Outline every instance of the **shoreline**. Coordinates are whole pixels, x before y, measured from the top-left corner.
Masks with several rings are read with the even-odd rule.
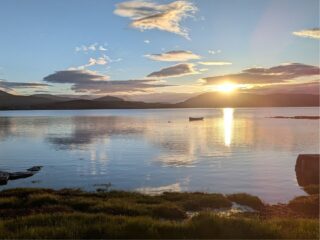
[[[165,192],[160,195],[152,196],[136,192],[116,191],[110,191],[106,189],[101,189],[97,192],[87,192],[76,189],[64,189],[58,190],[35,188],[15,188],[0,191],[0,238],[63,238],[124,238],[128,237],[141,238],[177,238],[261,238],[319,238],[319,185],[313,187],[308,196],[296,197],[287,204],[270,205],[261,201],[258,197],[243,193],[228,194],[192,192]],[[247,211],[229,211],[236,206],[246,206]],[[204,230],[204,236],[200,232]]]

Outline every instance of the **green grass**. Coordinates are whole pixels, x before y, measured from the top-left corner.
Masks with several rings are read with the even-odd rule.
[[[19,199],[16,197],[3,197],[1,198],[0,199],[0,209],[11,208],[15,208],[19,207],[20,203]]]
[[[49,239],[64,238],[70,239],[79,238],[150,238],[155,239],[164,238],[169,239],[176,238],[236,238],[240,239],[273,238],[288,238],[292,239],[311,238],[318,238],[319,226],[317,216],[312,215],[313,219],[273,219],[263,220],[256,216],[248,217],[237,216],[225,217],[216,215],[212,210],[219,208],[229,208],[235,202],[252,207],[258,210],[263,204],[259,198],[246,194],[233,194],[226,196],[222,194],[190,193],[167,193],[157,196],[149,196],[134,192],[115,191],[94,193],[90,192],[84,192],[78,189],[65,189],[56,191],[49,189],[12,189],[0,191],[0,239],[34,238],[41,239],[45,238]],[[302,212],[308,216],[317,209],[316,203],[320,200],[318,195],[297,198],[291,201],[288,206],[294,210]],[[196,211],[201,213],[191,218],[187,215],[187,211]]]
[[[74,213],[72,214],[41,214],[0,221],[0,238],[12,239],[25,238],[31,239],[40,238],[55,239],[59,238],[70,239],[75,238],[79,239],[88,238],[92,239],[101,238],[135,238],[170,239],[185,238],[189,239],[202,238],[216,238],[221,239],[226,238],[255,239],[259,238],[272,239],[286,238],[287,239],[302,239],[311,238],[315,239],[319,237],[318,220],[308,220],[294,219],[296,220],[278,219],[265,221],[249,219],[219,217],[211,214],[201,214],[191,219],[182,221],[173,221],[154,219],[146,217],[113,216],[101,214],[88,214]]]
[[[168,192],[164,194],[160,197],[168,201],[177,203],[179,205],[184,209],[188,211],[198,211],[208,209],[227,208],[232,206],[232,204],[225,196],[221,194],[217,194],[213,193],[213,194],[194,192],[196,193],[186,193]]]
[[[44,205],[49,205],[58,204],[59,202],[59,196],[55,195],[57,194],[47,193],[36,193],[28,196],[28,206],[35,207],[40,207]]]
[[[263,203],[258,197],[254,196],[244,193],[237,193],[233,194],[227,195],[227,197],[230,201],[235,202],[239,204],[248,206],[256,210],[260,210],[264,205]]]

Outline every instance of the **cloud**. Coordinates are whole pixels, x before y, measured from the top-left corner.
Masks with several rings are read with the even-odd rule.
[[[89,92],[97,94],[108,93],[123,93],[138,92],[142,92],[149,91],[155,88],[164,87],[170,86],[171,85],[162,84],[161,82],[154,80],[114,80],[116,81],[98,82],[92,82],[84,84],[76,84],[72,86],[72,90],[76,92]]]
[[[104,46],[100,45],[98,49],[101,51],[107,51],[107,50]]]
[[[314,28],[310,29],[307,29],[293,32],[293,36],[294,35],[301,37],[317,39],[320,39],[320,29],[318,28]]]
[[[240,73],[224,75],[220,76],[215,76],[204,78],[202,79],[205,84],[214,84],[226,81],[229,81],[240,84],[261,84],[281,82],[294,79],[299,77],[303,77],[314,76],[319,75],[320,68],[316,66],[309,65],[298,63],[291,63],[287,64],[284,64],[277,66],[269,68],[252,68],[244,70]]]
[[[102,45],[97,44],[99,43],[95,43],[88,45],[84,45],[77,47],[75,47],[75,51],[78,52],[84,52],[86,53],[90,51],[107,51],[107,49]]]
[[[154,92],[150,93],[146,92],[148,93],[141,93],[129,95],[124,95],[124,97],[130,101],[141,101],[153,103],[155,102],[172,103],[176,103],[184,101],[190,98],[200,94],[202,92],[195,92],[191,93],[185,92],[181,93],[175,92]],[[183,88],[183,85],[179,87]]]
[[[3,80],[0,79],[0,88],[6,90],[22,89],[39,88],[46,87],[50,86],[50,85],[42,83],[33,83],[15,82],[11,82]]]
[[[254,88],[253,91],[256,92],[265,94],[276,93],[287,93],[296,94],[300,93],[309,94],[319,95],[320,93],[320,82],[318,81],[312,81],[314,82],[300,83],[289,83],[275,84]]]
[[[149,44],[150,44],[151,41],[149,40],[144,40],[144,43]]]
[[[144,56],[152,60],[159,61],[179,61],[177,62],[192,60],[196,59],[200,59],[200,56],[191,52],[192,51],[186,51],[181,50],[177,51],[170,51],[165,53],[159,54],[152,54],[146,55]]]
[[[56,72],[45,77],[44,78],[43,80],[47,82],[54,83],[72,83],[70,84],[79,83],[86,83],[102,81],[107,81],[109,78],[109,76],[99,74],[94,71],[87,70],[83,70],[79,69],[80,70],[68,70],[56,71]]]
[[[71,89],[77,92],[88,92],[97,94],[108,93],[116,93],[141,92],[154,89],[154,88],[170,86],[171,85],[166,85],[157,80],[152,79],[136,80],[117,80],[109,81],[109,76],[96,73],[97,72],[86,70],[65,70],[61,71],[58,71],[50,75],[46,76],[43,80],[47,82],[54,83],[67,83],[72,84]]]
[[[136,28],[142,30],[156,29],[173,33],[189,38],[187,29],[181,27],[180,23],[182,19],[192,16],[197,10],[193,3],[186,1],[176,1],[166,4],[161,5],[154,2],[140,0],[142,1],[132,1],[124,2],[117,4],[114,13],[120,16],[129,18],[132,20],[131,27]]]
[[[208,50],[208,53],[213,55],[217,53],[221,53],[221,50],[215,50],[217,51],[212,50]]]
[[[98,58],[89,58],[89,60],[87,64],[77,67],[77,69],[85,69],[85,68],[97,65],[107,65],[107,64],[109,60],[109,58],[105,55],[102,56]],[[71,69],[73,69],[72,67]]]
[[[178,64],[170,67],[164,68],[159,71],[153,72],[146,77],[150,77],[159,78],[178,77],[186,75],[195,74],[199,73],[194,69],[194,64],[188,63],[184,63],[182,64]]]
[[[203,62],[198,62],[199,64],[209,66],[220,66],[225,65],[229,65],[233,64],[231,62],[215,61],[207,61]]]

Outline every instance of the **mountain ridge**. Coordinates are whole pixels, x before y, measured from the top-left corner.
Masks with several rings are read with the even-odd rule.
[[[93,99],[84,99],[70,98],[47,94],[39,94],[27,96],[17,95],[13,95],[0,90],[0,110],[33,110],[68,109],[123,109],[146,108],[209,108],[232,107],[310,107],[319,106],[319,95],[301,94],[268,94],[238,93],[227,94],[225,93],[207,92],[194,97],[192,97],[182,102],[174,104],[168,103],[148,103],[140,101],[127,101],[121,98],[110,96],[106,96]]]

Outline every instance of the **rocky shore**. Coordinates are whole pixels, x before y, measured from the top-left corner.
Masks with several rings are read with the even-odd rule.
[[[10,180],[16,180],[18,179],[30,177],[37,173],[37,172],[41,170],[42,166],[34,166],[32,167],[25,170],[27,171],[13,172],[0,171],[0,185],[5,185]]]

